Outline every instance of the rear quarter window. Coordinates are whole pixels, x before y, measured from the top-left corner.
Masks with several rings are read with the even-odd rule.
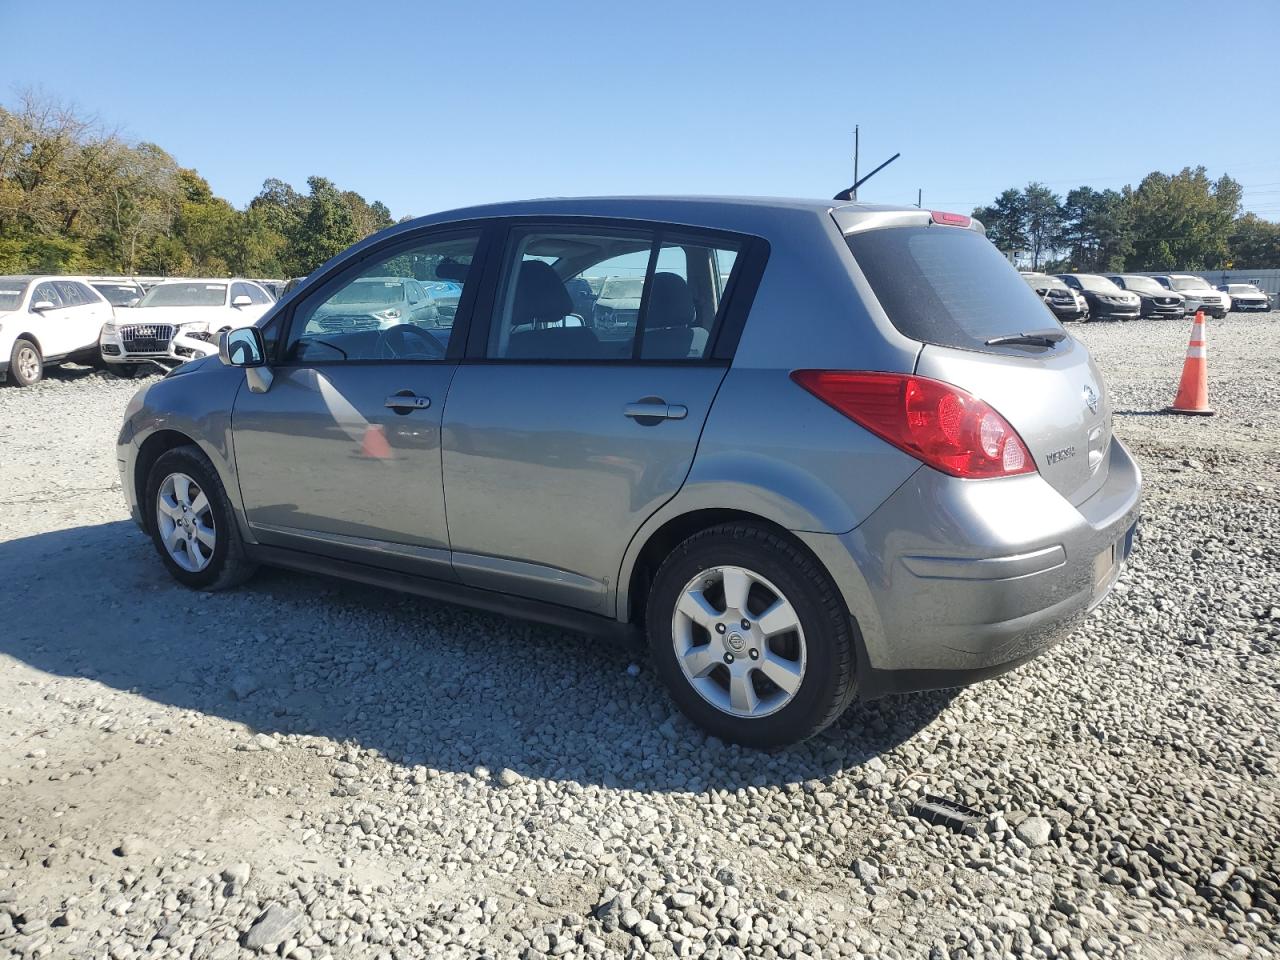
[[[890,321],[905,336],[924,343],[964,349],[990,351],[987,341],[1000,336],[1062,328],[1036,293],[1004,257],[984,236],[973,230],[933,225],[922,227],[892,227],[856,233],[846,237],[850,249]]]

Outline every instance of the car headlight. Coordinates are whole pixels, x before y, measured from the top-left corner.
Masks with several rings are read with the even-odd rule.
[[[103,325],[101,332],[105,334],[113,335],[119,333],[119,325],[114,322],[108,322]]]

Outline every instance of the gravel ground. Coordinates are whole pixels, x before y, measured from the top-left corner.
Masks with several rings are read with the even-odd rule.
[[[1189,325],[1151,322],[1081,326],[1118,401],[1117,430],[1143,463],[1149,492],[1137,550],[1114,594],[1065,644],[1014,673],[964,691],[900,697],[853,708],[836,727],[802,746],[766,754],[706,739],[675,715],[643,654],[515,621],[302,575],[268,571],[234,594],[200,595],[176,587],[124,512],[110,443],[135,384],[73,368],[32,389],[0,392],[0,955],[76,957],[684,957],[1266,957],[1280,954],[1280,739],[1280,635],[1277,466],[1280,438],[1280,313],[1210,322],[1211,420],[1157,414],[1172,399]],[[963,832],[924,821],[913,806],[929,794],[961,802],[977,812]]]

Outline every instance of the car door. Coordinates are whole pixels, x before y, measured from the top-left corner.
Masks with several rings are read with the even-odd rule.
[[[444,415],[443,470],[454,570],[465,584],[611,615],[622,557],[629,540],[644,521],[679,490],[691,466],[702,426],[728,365],[711,350],[730,308],[724,285],[747,238],[674,234],[658,228],[583,226],[548,222],[513,226],[506,240],[486,324],[477,313],[466,358],[454,378]],[[618,281],[629,277],[639,288],[638,306],[629,316],[617,311],[605,325],[577,315],[568,283],[588,276]]]
[[[37,284],[31,293],[30,302],[31,323],[38,338],[41,351],[46,360],[62,357],[76,349],[77,337],[74,304],[66,303],[55,281],[46,280]],[[42,302],[52,304],[52,308],[36,311],[35,305]]]
[[[68,352],[91,349],[96,347],[102,326],[112,315],[110,306],[101,296],[78,280],[53,281],[69,310],[69,338],[73,344]]]
[[[330,279],[323,279],[283,315],[269,389],[259,393],[242,386],[234,404],[232,430],[237,471],[248,523],[259,542],[452,580],[441,478],[440,425],[446,397],[462,348],[462,326],[402,323],[389,327],[364,304],[351,305],[351,287],[367,277],[434,276],[439,269],[467,275],[478,255],[481,232],[479,227],[417,236],[375,248]],[[467,279],[464,294],[473,294],[474,282]]]

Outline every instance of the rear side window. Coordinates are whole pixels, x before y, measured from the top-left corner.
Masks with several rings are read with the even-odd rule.
[[[947,226],[887,228],[856,233],[847,238],[848,245],[886,314],[901,333],[920,342],[964,349],[985,350],[988,339],[1060,327],[1032,288],[985,237],[975,231]]]

